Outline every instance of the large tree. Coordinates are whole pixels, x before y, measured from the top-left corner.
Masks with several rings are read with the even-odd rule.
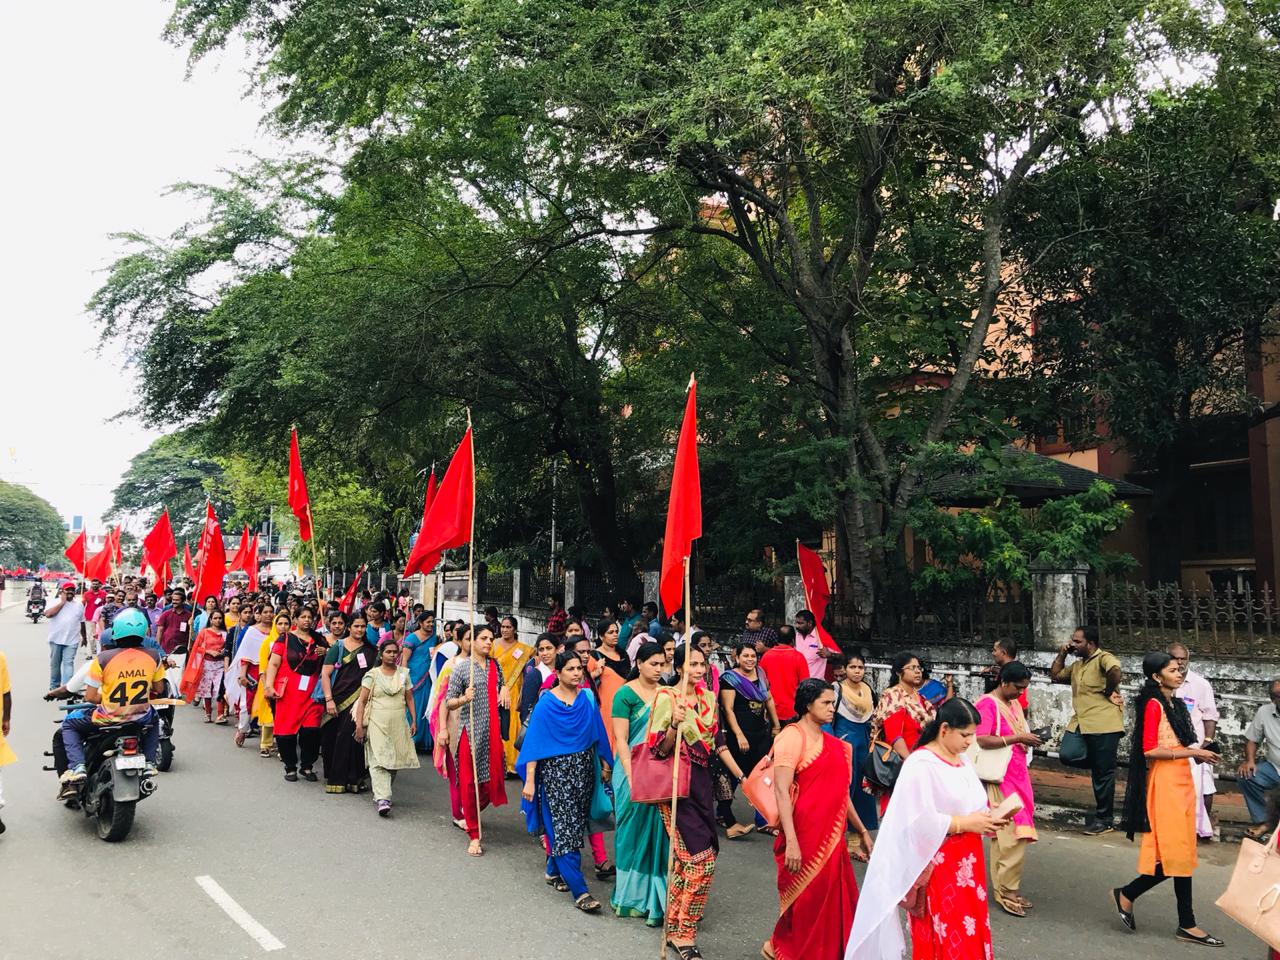
[[[1248,377],[1251,368],[1275,364],[1275,336],[1280,330],[1280,231],[1273,215],[1280,196],[1280,63],[1256,60],[1240,49],[1211,76],[1178,98],[1162,99],[1128,117],[1110,136],[1086,145],[1079,156],[1040,173],[1032,181],[1025,202],[1035,215],[1022,220],[1015,240],[1030,262],[1023,283],[1040,303],[1027,357],[1030,382],[1039,386],[1048,422],[1065,422],[1073,443],[1114,443],[1131,452],[1154,491],[1150,516],[1151,574],[1156,581],[1178,581],[1183,553],[1182,534],[1192,463],[1241,455],[1247,429],[1280,414],[1280,404],[1265,404]]]
[[[814,440],[831,442],[817,469],[834,494],[834,516],[852,592],[864,624],[876,612],[877,582],[892,577],[908,509],[918,499],[936,448],[970,442],[1008,415],[973,396],[974,371],[988,355],[991,321],[1005,304],[1005,246],[1015,203],[1032,169],[1067,158],[1097,135],[1102,108],[1135,101],[1152,72],[1207,36],[1208,12],[1191,0],[1156,3],[1103,1],[992,5],[973,0],[860,1],[833,6],[717,0],[691,6],[676,0],[497,0],[484,4],[392,0],[356,9],[341,0],[282,5],[258,0],[180,0],[170,30],[199,57],[241,33],[260,53],[259,78],[282,128],[356,141],[355,164],[393,148],[413,154],[413,168],[448,175],[467,201],[512,230],[524,262],[542,262],[568,244],[648,235],[657,244],[715,240],[747,263],[803,333],[807,350],[791,383],[812,397]]]
[[[64,524],[58,513],[48,502],[24,487],[0,480],[0,565],[33,568],[43,564],[61,568],[68,563],[62,553],[66,545]]]
[[[159,437],[145,450],[133,457],[123,477],[114,490],[107,520],[130,521],[149,527],[167,507],[177,540],[195,542],[204,525],[206,500],[212,499],[220,505],[226,497],[223,465],[203,447],[199,434],[185,431]]]

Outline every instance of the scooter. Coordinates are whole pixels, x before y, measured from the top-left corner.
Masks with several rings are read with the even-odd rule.
[[[133,825],[137,803],[154,793],[157,787],[155,779],[145,775],[146,759],[142,751],[143,725],[133,722],[102,727],[87,736],[84,743],[86,778],[78,783],[66,785],[61,796],[69,809],[81,809],[87,817],[94,820],[98,837],[106,842],[119,842],[127,837]],[[62,705],[63,710],[84,709],[84,704]]]
[[[46,605],[46,600],[43,597],[39,598],[32,598],[27,600],[25,615],[31,618],[33,624],[38,622],[43,615]]]

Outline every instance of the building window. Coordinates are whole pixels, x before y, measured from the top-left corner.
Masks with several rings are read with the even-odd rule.
[[[1190,484],[1189,497],[1193,520],[1192,529],[1192,547],[1195,555],[1204,558],[1250,557],[1253,553],[1250,479],[1247,467],[1237,469],[1194,473]]]

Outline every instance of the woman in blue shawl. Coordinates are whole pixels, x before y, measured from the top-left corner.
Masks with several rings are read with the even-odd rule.
[[[417,619],[416,629],[404,638],[400,664],[408,668],[413,691],[417,725],[414,741],[416,752],[423,753],[430,751],[432,746],[430,730],[426,715],[432,686],[431,668],[436,638],[434,634],[434,613],[425,611]]]
[[[598,912],[602,905],[590,893],[581,868],[581,848],[589,820],[600,820],[611,814],[611,799],[606,789],[613,758],[601,715],[592,696],[580,690],[584,673],[583,663],[573,652],[560,652],[555,659],[557,683],[533,708],[515,768],[524,778],[522,807],[531,833],[544,834],[549,852],[544,880],[558,890],[571,892],[577,908],[585,912]]]

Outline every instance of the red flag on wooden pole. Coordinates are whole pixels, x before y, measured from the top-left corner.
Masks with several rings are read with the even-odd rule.
[[[691,376],[687,394],[685,411],[676,451],[664,539],[660,581],[660,598],[666,614],[670,616],[680,605],[684,589],[684,561],[691,555],[692,541],[702,536],[700,480],[697,445],[696,380]]]
[[[245,569],[249,576],[247,588],[249,592],[254,592],[258,591],[259,571],[258,557],[259,537],[255,532],[248,554]]]
[[[248,553],[250,548],[250,538],[247,524],[243,527],[241,539],[236,551],[228,565],[228,572],[234,571],[240,569],[247,570]]]
[[[407,577],[421,571],[429,571],[435,567],[443,550],[460,546],[470,540],[474,506],[474,464],[471,429],[468,427],[448,467],[426,514],[402,576]]]
[[[818,635],[823,644],[833,650],[839,650],[839,646],[823,626],[822,622],[830,599],[830,589],[827,582],[825,566],[819,554],[810,548],[806,547],[797,540],[797,556],[808,608],[814,615]]]
[[[86,531],[82,528],[79,534],[64,552],[64,554],[78,573],[85,575],[87,536]]]
[[[299,536],[302,541],[309,541],[312,537],[312,522],[308,491],[300,457],[297,432],[295,427],[291,433],[288,479],[288,503],[299,524]]]
[[[84,576],[91,580],[96,579],[105,583],[110,578],[113,555],[113,547],[112,536],[109,532],[102,547],[103,548],[85,561]]]
[[[205,534],[201,537],[205,543],[196,577],[195,598],[195,606],[201,606],[210,595],[221,599],[223,581],[226,571],[226,555],[219,524],[210,505],[210,518],[211,522],[207,522]]]
[[[157,572],[157,576],[167,579],[161,569],[167,567],[167,562],[177,555],[176,543],[167,509],[165,509],[152,528],[142,540],[142,568],[149,567]]]
[[[339,608],[344,613],[351,613],[353,609],[356,593],[358,589],[360,581],[365,569],[365,565],[361,565],[348,587],[340,601]]]

